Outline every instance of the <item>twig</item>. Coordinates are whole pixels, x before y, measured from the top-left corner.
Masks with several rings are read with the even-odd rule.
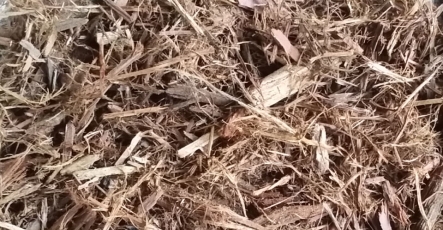
[[[135,116],[142,114],[149,113],[158,113],[166,109],[165,107],[149,107],[151,108],[146,108],[133,110],[118,112],[111,113],[105,114],[103,115],[103,119],[124,118],[122,117],[126,117]]]

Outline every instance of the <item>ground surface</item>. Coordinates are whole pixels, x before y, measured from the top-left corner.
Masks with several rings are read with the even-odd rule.
[[[439,14],[443,11],[428,1],[393,1],[325,0],[318,1],[268,0],[162,0],[74,1],[52,0],[10,1],[6,12],[0,14],[0,229],[26,229],[276,229],[438,229],[442,204],[442,169],[440,165],[439,134],[443,126],[438,114],[442,100]]]

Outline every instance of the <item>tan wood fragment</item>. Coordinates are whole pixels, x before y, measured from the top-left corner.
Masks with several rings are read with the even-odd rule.
[[[91,179],[95,177],[102,177],[114,175],[125,175],[134,173],[138,170],[135,168],[136,167],[119,165],[120,166],[115,166],[107,167],[92,169],[82,170],[74,172],[73,174],[77,179],[82,180],[86,180]]]

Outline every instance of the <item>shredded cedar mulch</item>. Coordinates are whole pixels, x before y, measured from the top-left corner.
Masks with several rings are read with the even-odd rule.
[[[443,179],[439,133],[443,128],[443,121],[439,112],[443,94],[440,18],[443,8],[428,0],[379,1],[335,0],[316,1],[270,0],[174,0],[32,1],[12,0],[4,7],[0,1],[0,44],[0,229],[16,230],[101,229],[231,229],[254,230],[283,229],[357,229],[415,229],[426,230],[442,228],[441,221]]]

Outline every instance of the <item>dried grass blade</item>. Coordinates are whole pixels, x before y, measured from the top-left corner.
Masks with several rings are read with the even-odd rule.
[[[19,101],[25,104],[29,104],[40,105],[46,103],[44,102],[39,102],[31,101],[27,99],[21,95],[18,94],[0,85],[0,91],[2,91],[18,100]]]
[[[427,216],[426,212],[423,205],[423,201],[421,195],[420,181],[418,173],[416,169],[414,167],[413,172],[415,176],[415,183],[417,196],[417,200],[419,211],[423,219],[423,221],[429,230],[432,229],[432,224]]]
[[[163,107],[149,107],[151,108],[146,108],[133,110],[118,112],[111,113],[105,114],[103,115],[103,119],[108,120],[106,119],[121,118],[126,117],[135,116],[147,113],[158,113],[163,111],[167,108]]]
[[[129,14],[119,6],[110,0],[103,0],[105,3],[125,20],[129,23],[132,23],[133,21],[133,20]]]
[[[425,86],[426,85],[440,72],[440,67],[443,65],[441,64],[440,63],[439,67],[434,70],[432,74],[431,74],[415,89],[407,98],[401,105],[398,110],[400,110],[406,107],[407,105]]]
[[[106,78],[108,79],[112,79],[114,78],[133,63],[140,59],[143,55],[142,56],[142,52],[136,52],[130,57],[122,61],[121,62],[119,65],[114,68],[107,74]]]
[[[219,44],[219,42],[206,30],[202,27],[198,25],[198,24],[194,19],[186,10],[180,3],[178,0],[168,0],[174,7],[191,26],[197,33],[199,35],[206,37],[211,45],[217,48],[218,48]],[[193,4],[192,1],[191,4]]]
[[[297,48],[293,46],[287,37],[281,30],[272,29],[272,33],[273,37],[277,40],[284,49],[287,55],[289,55],[294,61],[298,61],[300,57],[300,53]]]
[[[134,77],[140,75],[144,75],[157,72],[158,71],[163,70],[167,67],[178,63],[187,59],[194,58],[203,55],[211,54],[215,51],[211,49],[212,50],[203,50],[194,52],[189,54],[176,57],[164,61],[159,63],[155,66],[146,69],[128,73],[120,75],[110,78],[107,79],[111,81],[122,80],[127,78]]]
[[[378,63],[371,61],[370,60],[367,64],[369,68],[370,68],[377,72],[390,77],[396,81],[406,83],[414,81],[414,79],[410,79],[402,76],[392,71]]]

